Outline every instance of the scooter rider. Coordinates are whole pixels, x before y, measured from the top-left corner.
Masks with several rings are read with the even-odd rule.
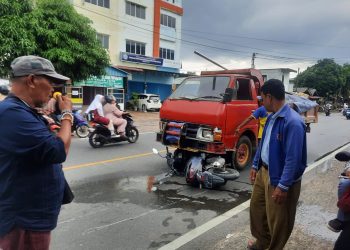
[[[127,112],[124,112],[120,110],[116,107],[116,100],[114,96],[112,95],[106,95],[104,98],[106,102],[106,103],[103,107],[103,111],[107,119],[108,118],[112,122],[114,126],[117,126],[117,131],[120,136],[125,137],[125,128],[127,124],[127,121],[121,117],[123,114],[127,114]]]
[[[94,99],[92,103],[89,106],[85,113],[88,114],[91,112],[93,112],[94,116],[93,120],[98,123],[100,123],[108,126],[109,131],[110,130],[112,138],[117,136],[114,131],[114,126],[111,120],[106,117],[105,117],[103,109],[103,104],[105,101],[105,100],[103,96],[99,94],[97,94]]]

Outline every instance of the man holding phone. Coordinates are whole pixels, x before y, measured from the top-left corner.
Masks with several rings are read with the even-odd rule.
[[[72,111],[72,104],[69,98],[62,96],[58,97],[59,108],[62,114],[61,119],[62,126],[56,137],[48,129],[44,119],[36,110],[45,106],[53,92],[55,83],[63,84],[70,79],[57,73],[49,60],[35,56],[23,56],[15,59],[11,64],[11,91],[7,98],[0,103],[0,136],[1,140],[0,147],[0,249],[49,249],[50,239],[50,232],[55,228],[63,199],[65,180],[61,163],[66,160],[71,141],[71,125],[73,121]]]

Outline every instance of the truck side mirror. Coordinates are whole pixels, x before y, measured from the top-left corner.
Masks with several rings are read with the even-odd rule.
[[[229,102],[234,98],[236,98],[237,94],[237,90],[235,89],[230,88],[226,88],[225,93],[223,97],[223,102],[225,103]]]

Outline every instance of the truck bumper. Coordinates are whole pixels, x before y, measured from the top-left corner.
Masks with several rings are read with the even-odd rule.
[[[224,144],[220,142],[209,142],[190,139],[189,139],[185,137],[183,138],[176,144],[167,143],[163,138],[163,133],[157,131],[156,136],[156,141],[161,142],[163,145],[178,148],[186,151],[197,152],[203,152],[213,154],[226,154],[226,152]]]

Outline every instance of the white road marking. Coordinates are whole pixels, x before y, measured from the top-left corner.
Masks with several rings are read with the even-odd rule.
[[[248,208],[250,203],[250,199],[245,202],[239,205],[221,215],[218,216],[198,227],[194,229],[179,237],[173,241],[158,249],[160,250],[168,250],[177,249],[181,247],[194,239],[215,227],[220,224],[226,221]],[[342,147],[332,153],[321,159],[309,165],[305,171],[306,173],[312,170],[323,163],[333,158],[339,152],[345,150],[350,144],[349,142]]]

